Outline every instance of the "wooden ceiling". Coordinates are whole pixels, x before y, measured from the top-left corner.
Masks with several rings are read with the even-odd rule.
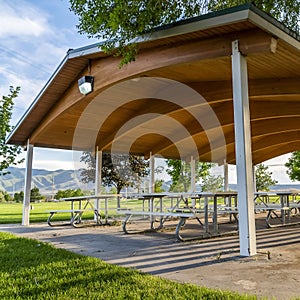
[[[202,161],[235,162],[235,150],[231,72],[231,49],[232,41],[239,40],[239,48],[242,54],[247,56],[248,68],[253,163],[256,164],[279,155],[300,149],[300,41],[278,23],[251,6],[240,8],[179,24],[159,30],[148,40],[140,42],[140,51],[136,61],[120,69],[118,65],[119,59],[106,55],[94,46],[70,51],[58,69],[41,92],[9,138],[8,143],[24,145],[28,139],[36,146],[69,149],[92,150],[97,146],[104,151],[141,154],[147,156],[151,153],[165,157],[186,159],[191,156],[198,157]],[[82,75],[94,75],[94,91],[85,97],[78,92],[77,81]]]

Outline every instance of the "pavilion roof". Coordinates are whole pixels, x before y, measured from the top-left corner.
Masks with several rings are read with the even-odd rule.
[[[226,159],[230,164],[235,162],[233,102],[232,97],[232,71],[231,64],[232,42],[238,39],[240,52],[247,57],[248,69],[253,164],[259,163],[276,156],[300,149],[300,39],[296,34],[251,4],[247,4],[183,21],[157,29],[153,34],[139,41],[139,53],[135,61],[120,69],[118,65],[120,59],[104,53],[101,49],[101,43],[68,51],[65,57],[8,138],[7,143],[25,145],[28,139],[36,146],[41,147],[83,150],[94,150],[97,145],[102,151],[127,152],[147,156],[151,153],[168,158],[185,158],[192,155],[203,161],[215,161],[220,162]],[[92,75],[94,79],[94,91],[84,97],[78,90],[77,82],[83,75]]]

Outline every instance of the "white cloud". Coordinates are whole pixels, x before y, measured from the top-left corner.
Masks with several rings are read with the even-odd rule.
[[[1,95],[7,95],[9,86],[21,86],[21,91],[17,100],[16,98],[13,114],[12,124],[16,124],[17,122],[38,94],[64,56],[68,48],[66,36],[60,31],[59,27],[53,20],[54,15],[52,11],[47,11],[46,2],[36,3],[33,1],[11,0],[13,1],[0,1],[0,91]]]
[[[47,21],[43,16],[40,10],[21,1],[18,1],[18,3],[10,2],[6,2],[2,1],[0,4],[0,38],[7,37],[12,37],[19,36],[17,37],[31,36],[36,37],[40,36],[46,32],[48,28]]]
[[[23,0],[0,1],[0,95],[7,95],[9,92],[9,86],[20,86],[21,90],[19,96],[15,101],[12,120],[11,124],[15,125],[31,104],[46,83],[65,55],[68,49],[84,46],[95,41],[90,41],[85,37],[77,33],[76,24],[76,18],[68,9],[69,2],[67,0],[57,1]],[[59,169],[71,169],[80,167],[80,165],[68,152],[43,150],[39,148],[34,150],[34,168],[39,168],[52,170]],[[21,154],[24,158],[25,153]]]
[[[50,157],[54,159],[42,160],[38,159],[34,159],[33,164],[33,169],[45,169],[51,171],[60,170],[58,169],[70,170],[74,170],[78,168],[76,167],[78,166],[74,165],[73,161],[63,161],[58,155],[57,158],[54,154],[54,156]],[[24,161],[23,163],[17,166],[17,167],[24,168],[26,167],[26,165]]]
[[[300,183],[299,181],[293,181],[292,183],[287,173],[287,168],[285,167],[285,163],[287,162],[291,155],[291,153],[287,154],[286,154],[276,157],[265,162],[263,163],[268,167],[270,172],[272,172],[272,178],[273,178],[279,182],[277,183],[285,184],[289,184],[293,183],[296,184]]]
[[[47,74],[51,75],[59,64],[66,54],[68,47],[66,46],[62,46],[65,44],[61,43],[60,42],[58,47],[57,44],[57,40],[55,44],[53,40],[52,43],[50,39],[50,41],[44,41],[42,47],[35,48],[35,57],[38,57],[40,65],[44,65],[45,71],[52,71]]]
[[[36,79],[32,80],[32,78],[21,72],[18,74],[11,72],[5,74],[5,79],[0,86],[0,95],[8,95],[9,91],[9,86],[11,85],[15,87],[20,86],[21,88],[19,95],[15,100],[14,103],[13,116],[10,124],[15,125],[22,115],[26,111],[45,82],[45,80],[40,80]],[[8,71],[0,67],[0,75]],[[0,81],[1,83],[1,76]]]
[[[33,169],[42,169],[53,170],[51,171],[62,169],[71,170],[75,170],[86,167],[85,163],[80,162],[81,152],[77,151],[66,150],[56,149],[50,149],[35,147],[33,154]],[[17,157],[22,158],[26,158],[26,152],[24,151]],[[17,166],[25,168],[26,163],[25,161],[21,164]]]
[[[74,165],[73,161],[69,161],[51,160],[35,160],[33,164],[33,168],[36,169],[44,169],[53,171],[61,169],[68,170],[72,170],[76,169]]]

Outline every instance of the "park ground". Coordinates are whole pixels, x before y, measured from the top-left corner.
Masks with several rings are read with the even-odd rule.
[[[293,226],[258,230],[257,235],[258,254],[252,257],[240,257],[239,252],[239,246],[238,236],[234,235],[192,242],[177,242],[174,236],[174,231],[168,231],[145,234],[125,235],[122,231],[121,226],[108,226],[86,227],[76,229],[68,226],[60,227],[49,227],[45,222],[33,224],[27,227],[16,224],[11,225],[7,224],[0,225],[0,231],[10,232],[19,236],[31,238],[50,243],[59,248],[63,248],[74,252],[99,258],[109,263],[137,269],[158,276],[181,282],[187,282],[216,289],[236,291],[243,294],[250,294],[269,299],[294,299],[300,296],[300,292],[298,288],[300,280],[300,227],[296,225]]]

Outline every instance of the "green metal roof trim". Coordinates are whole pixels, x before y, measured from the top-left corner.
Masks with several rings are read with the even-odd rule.
[[[169,24],[157,27],[151,32],[145,34],[149,37],[156,33],[161,32],[180,27],[180,26],[187,25],[218,17],[224,16],[235,13],[245,11],[251,11],[258,15],[276,27],[295,39],[300,41],[300,34],[292,30],[287,27],[282,23],[278,21],[273,17],[266,13],[261,10],[252,3],[248,3],[241,5],[224,9],[219,11],[214,12],[210,12],[206,14],[191,18],[182,20]],[[79,53],[79,55],[84,55],[93,54],[101,51],[101,46],[104,42],[94,43],[94,44],[79,48],[75,49],[70,49],[68,52],[69,57],[72,58],[77,57]],[[147,40],[144,36],[140,38],[137,38],[137,42],[141,42]],[[158,38],[156,35],[154,39]],[[176,33],[179,34],[180,32]]]
[[[300,41],[300,34],[290,29],[285,25],[270,15],[260,9],[252,3],[245,3],[247,4],[240,5],[213,12],[210,12],[206,14],[187,19],[181,20],[177,22],[159,27],[155,28],[154,32],[155,31],[160,31],[186,24],[190,24],[194,22],[198,22],[204,20],[221,16],[223,16],[237,12],[248,10],[250,10],[254,12],[267,21],[280,29],[296,39]]]

